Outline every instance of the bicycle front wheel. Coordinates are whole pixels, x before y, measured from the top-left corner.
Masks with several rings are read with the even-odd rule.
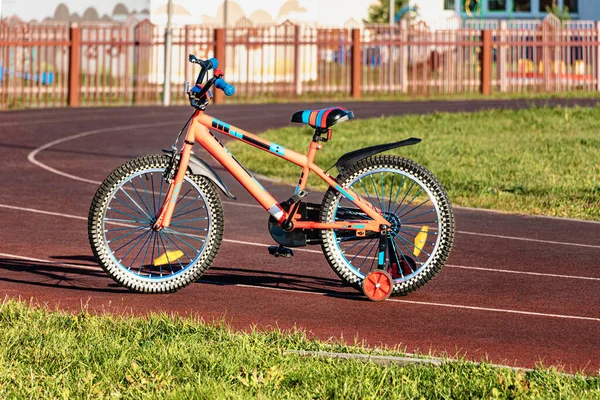
[[[170,158],[163,155],[152,155],[133,159],[112,172],[100,186],[92,202],[88,218],[88,230],[91,247],[100,265],[110,277],[120,284],[134,291],[150,293],[163,293],[175,291],[197,280],[211,264],[219,249],[223,233],[223,213],[222,206],[214,185],[204,177],[186,173],[169,227],[158,231],[153,228],[170,185],[164,181],[163,173],[168,166]]]
[[[393,295],[405,295],[425,284],[442,268],[448,257],[452,245],[454,232],[454,219],[451,205],[446,192],[431,172],[413,161],[398,156],[376,156],[359,161],[335,178],[341,187],[350,188],[364,200],[369,203],[391,224],[385,256],[386,271],[393,277]],[[364,279],[367,274],[377,268],[378,258],[379,233],[366,231],[363,236],[358,236],[356,231],[331,229],[321,231],[323,252],[330,265],[342,280],[360,290]],[[320,216],[322,222],[330,223],[335,221],[372,219],[331,187],[324,196]]]

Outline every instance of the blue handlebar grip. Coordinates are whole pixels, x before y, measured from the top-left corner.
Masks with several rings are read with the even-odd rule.
[[[218,78],[215,82],[214,86],[219,89],[223,90],[226,96],[230,96],[234,94],[235,93],[235,89],[233,85],[229,84],[226,83],[222,78]]]
[[[214,69],[218,68],[219,63],[217,59],[215,58],[211,58],[208,60],[212,65],[212,69]]]

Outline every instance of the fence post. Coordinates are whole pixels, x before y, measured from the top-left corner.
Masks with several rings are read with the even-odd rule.
[[[497,63],[497,70],[499,71],[500,89],[503,93],[508,91],[507,78],[507,44],[509,40],[509,34],[507,31],[508,26],[507,21],[502,20],[504,21],[500,21],[500,26],[498,34],[501,40],[497,44],[498,48]]]
[[[69,69],[68,92],[68,105],[71,107],[78,107],[80,102],[80,52],[81,32],[77,24],[72,24],[70,27],[70,36],[69,59]]]
[[[302,92],[301,65],[301,54],[300,50],[301,28],[300,24],[295,26],[294,49],[294,78],[295,94],[299,96]]]
[[[225,30],[222,28],[218,28],[214,30],[214,56],[219,62],[219,69],[225,72],[226,71],[225,66]],[[214,104],[220,104],[224,102],[224,94],[221,90],[215,89],[214,92]]]
[[[360,29],[352,29],[352,54],[351,77],[351,94],[353,98],[361,98],[361,44]]]
[[[597,46],[596,59],[596,66],[595,64],[596,70],[596,80],[597,90],[600,91],[600,21],[597,21],[596,24],[596,42]]]
[[[408,64],[409,58],[408,49],[409,51],[408,40],[409,36],[408,31],[408,23],[406,19],[402,19],[400,22],[401,35],[400,58],[400,81],[401,89],[402,93],[408,93]]]
[[[492,58],[493,47],[492,46],[492,34],[491,30],[487,29],[482,31],[482,51],[481,80],[481,93],[485,96],[491,96],[491,80]]]

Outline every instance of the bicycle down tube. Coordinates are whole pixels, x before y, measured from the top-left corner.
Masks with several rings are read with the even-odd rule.
[[[210,131],[208,127],[219,132],[277,156],[302,167],[302,174],[297,190],[304,189],[310,170],[316,174],[329,185],[334,188],[371,218],[372,220],[343,221],[330,223],[322,223],[311,221],[295,221],[295,227],[299,229],[363,229],[379,232],[380,226],[389,224],[378,212],[377,208],[365,200],[353,191],[342,188],[335,180],[324,171],[313,163],[316,151],[321,146],[312,140],[306,156],[271,142],[266,141],[250,133],[205,114],[203,111],[197,110],[188,129],[182,152],[179,169],[169,189],[159,217],[154,226],[158,229],[164,227],[168,227],[179,192],[190,158],[190,153],[196,141],[211,154],[224,168],[228,170],[241,185],[258,201],[261,206],[279,222],[285,220],[289,214],[283,209],[278,201],[243,167]]]

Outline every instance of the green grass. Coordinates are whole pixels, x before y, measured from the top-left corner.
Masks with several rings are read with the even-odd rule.
[[[402,155],[421,163],[434,173],[447,190],[454,205],[473,207],[523,213],[600,220],[600,107],[592,108],[535,108],[517,111],[497,110],[474,113],[449,114],[439,113],[423,116],[391,117],[348,121],[334,127],[332,141],[324,144],[324,149],[317,154],[316,164],[326,168],[333,164],[345,152],[375,144],[397,141],[410,137],[423,138],[422,142],[414,146],[397,149],[391,153]],[[230,145],[230,149],[245,166],[258,173],[293,184],[298,183],[299,167],[239,142]],[[299,126],[267,131],[263,137],[293,150],[305,153],[311,137],[311,129]],[[325,184],[312,174],[309,186],[325,190]]]
[[[45,309],[10,300],[3,303],[0,310],[0,398],[241,398],[425,398],[429,399],[488,398],[600,398],[600,377],[572,376],[541,368],[526,372],[461,361],[444,363],[440,366],[415,365],[386,367],[354,360],[307,358],[284,354],[286,349],[320,350],[354,352],[374,352],[364,348],[322,343],[310,340],[301,332],[264,332],[236,333],[223,324],[206,324],[194,319],[153,315],[143,319],[129,316],[91,315],[85,312],[74,315]]]

